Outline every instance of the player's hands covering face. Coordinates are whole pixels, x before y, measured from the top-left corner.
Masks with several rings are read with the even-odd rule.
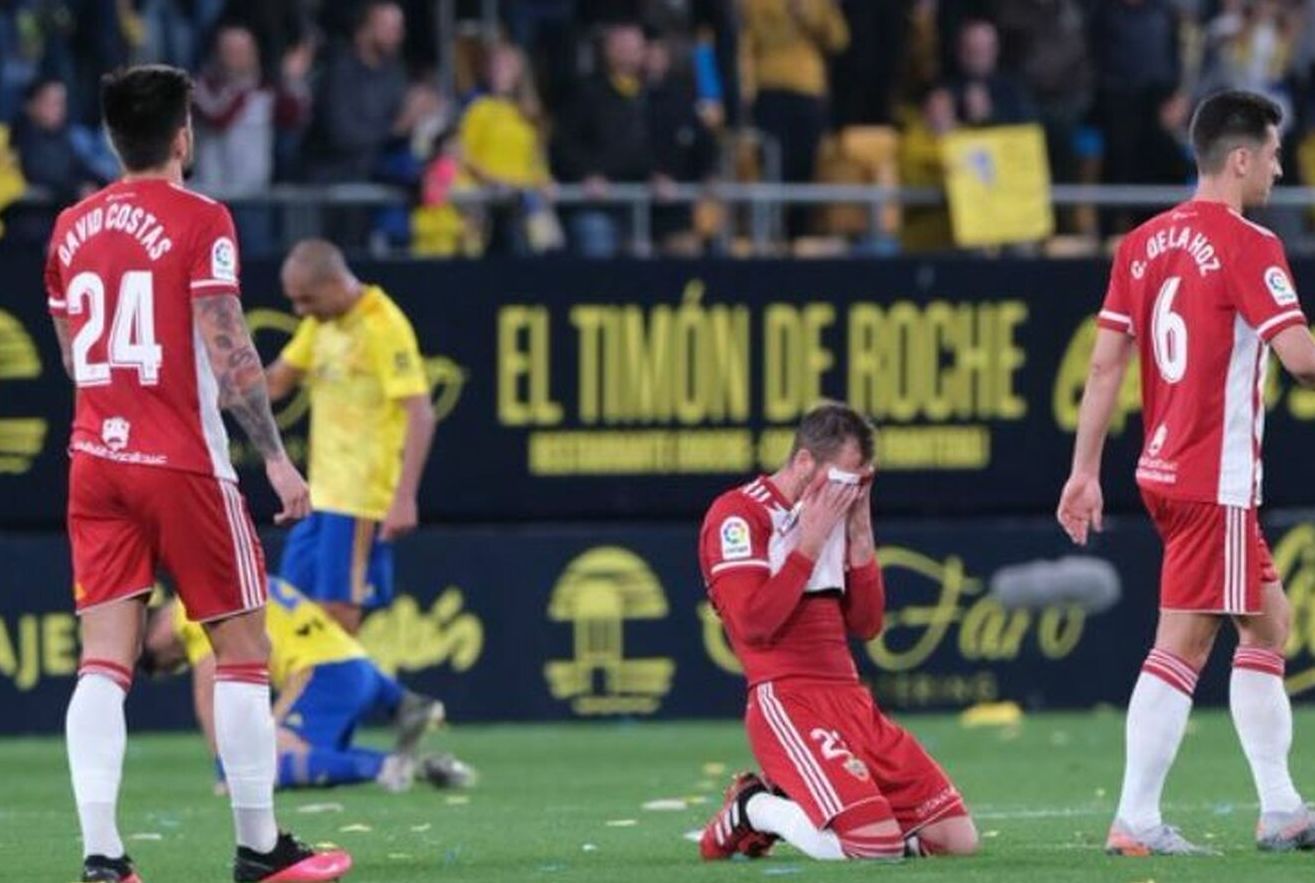
[[[837,483],[829,480],[824,470],[819,470],[819,474],[812,481],[801,497],[799,551],[811,558],[816,558],[836,525],[842,518],[846,518],[854,504],[864,492],[863,486]]]

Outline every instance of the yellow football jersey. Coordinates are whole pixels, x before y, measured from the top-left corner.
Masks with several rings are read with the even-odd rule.
[[[358,302],[343,316],[324,322],[307,317],[280,356],[286,363],[304,372],[311,404],[309,481],[313,508],[381,521],[390,506],[400,477],[407,416],[399,400],[429,393],[429,388],[414,331],[407,317],[379,287],[367,286]]]
[[[270,670],[271,683],[275,690],[281,690],[292,675],[315,666],[367,657],[364,647],[316,604],[287,583],[273,578],[269,580],[269,602],[266,606],[266,627],[271,643]],[[187,620],[181,604],[174,604],[174,629],[184,646],[189,663],[194,665],[212,652],[204,631],[199,624]]]

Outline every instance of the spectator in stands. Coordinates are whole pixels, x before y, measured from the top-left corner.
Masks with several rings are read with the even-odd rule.
[[[498,44],[489,53],[485,74],[485,91],[469,104],[460,122],[459,141],[465,168],[475,180],[502,197],[489,213],[489,237],[486,252],[497,254],[524,254],[532,251],[526,220],[537,212],[549,211],[544,202],[544,192],[551,183],[541,136],[542,112],[532,79],[520,50],[508,44]]]
[[[273,181],[274,138],[277,127],[297,128],[309,119],[311,99],[308,80],[313,51],[309,44],[293,48],[284,59],[280,78],[272,84],[263,76],[258,47],[253,33],[243,25],[227,24],[216,33],[214,52],[196,80],[194,118],[196,141],[194,184],[202,190],[219,190],[236,197],[256,195],[267,189]]]
[[[360,11],[351,42],[330,46],[316,94],[311,126],[307,139],[306,175],[310,181],[320,183],[371,180],[387,143],[392,139],[409,137],[421,119],[434,111],[438,100],[432,91],[419,87],[409,87],[400,52],[405,35],[405,22],[401,7],[391,0],[367,0]]]
[[[894,118],[893,102],[896,96],[896,84],[908,29],[911,4],[905,0],[875,3],[864,0],[843,0],[842,5],[851,38],[848,47],[833,59],[829,78],[832,85],[832,119],[836,126],[890,124]]]
[[[1240,89],[1262,93],[1277,103],[1284,111],[1281,129],[1288,129],[1293,119],[1293,102],[1290,87],[1290,77],[1301,34],[1300,10],[1278,0],[1257,0],[1250,2],[1232,0],[1223,4],[1206,29],[1205,57],[1196,91],[1199,97],[1228,89]]]
[[[903,185],[915,187],[944,187],[945,173],[941,148],[942,139],[958,127],[955,98],[947,88],[925,88],[916,109],[906,109],[904,130],[899,146],[900,180]],[[953,241],[949,212],[945,206],[906,206],[900,232],[901,248],[909,252],[944,250],[952,247]]]
[[[608,26],[603,35],[603,70],[579,84],[574,98],[559,121],[553,145],[553,166],[560,180],[581,183],[588,194],[599,197],[605,195],[613,182],[639,183],[652,181],[655,173],[654,141],[646,110],[644,74],[645,38],[639,26],[631,22]],[[620,250],[621,214],[612,209],[599,206],[575,210],[568,219],[575,248],[588,257],[610,257]]]
[[[1064,183],[1075,182],[1079,176],[1076,143],[1078,129],[1090,108],[1094,83],[1094,72],[1088,47],[1084,6],[1081,0],[995,0],[995,22],[1000,32],[1004,66],[1019,73],[1034,99],[1041,124],[1045,128],[1051,174],[1055,181]]]
[[[698,100],[692,77],[677,72],[673,63],[673,48],[670,39],[656,37],[648,41],[644,63],[649,132],[653,139],[654,163],[653,180],[660,200],[676,182],[711,182],[718,173],[719,158],[717,142],[697,110]],[[670,205],[657,207],[653,216],[653,235],[665,250],[681,254],[698,252],[700,244],[691,229],[692,213],[689,205]]]
[[[193,182],[199,189],[223,193],[226,198],[252,197],[265,192],[273,182],[276,132],[299,130],[309,118],[311,100],[308,77],[314,49],[308,44],[291,49],[284,60],[279,81],[270,84],[263,75],[258,46],[252,31],[240,24],[227,24],[217,32],[212,56],[195,82],[194,111],[196,150]],[[273,214],[267,207],[234,205],[233,215],[242,238],[243,252],[255,256],[273,251]]]
[[[781,146],[782,178],[788,182],[811,182],[815,178],[818,147],[827,123],[827,58],[843,50],[849,42],[848,26],[836,0],[745,0],[743,7],[743,44],[756,94],[753,112],[755,123]],[[802,233],[806,212],[798,209],[789,212],[788,227],[791,236]]]
[[[140,61],[169,64],[191,70],[199,64],[204,42],[225,11],[227,0],[138,0],[135,4],[143,32],[139,49]]]
[[[40,242],[47,238],[58,210],[72,203],[106,183],[79,148],[68,118],[67,89],[61,81],[50,79],[39,79],[30,85],[24,97],[23,114],[14,126],[12,143],[19,157],[22,173],[29,185],[46,191],[53,201],[53,207],[25,209],[14,218],[14,236],[25,241]]]
[[[957,35],[957,73],[945,85],[955,100],[957,118],[967,126],[991,126],[1025,123],[1036,118],[1030,95],[1025,88],[1015,77],[998,69],[999,43],[995,25],[984,19],[970,19],[963,23]]]
[[[1092,23],[1092,44],[1095,49],[1097,76],[1096,112],[1104,140],[1102,177],[1105,184],[1165,183],[1155,165],[1145,162],[1146,156],[1160,152],[1165,134],[1161,111],[1180,85],[1179,19],[1171,0],[1098,0]],[[1107,214],[1103,222],[1108,232],[1127,223],[1115,214]]]

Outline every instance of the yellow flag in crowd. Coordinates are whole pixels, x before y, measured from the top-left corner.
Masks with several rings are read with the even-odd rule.
[[[956,131],[942,140],[942,158],[946,173],[946,187],[955,241],[958,246],[977,247],[1037,241],[1047,237],[1054,231],[1054,218],[1050,198],[1050,179],[1043,130],[1038,125],[1020,125]]]

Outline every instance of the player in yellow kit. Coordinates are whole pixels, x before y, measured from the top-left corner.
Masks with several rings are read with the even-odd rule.
[[[393,539],[417,526],[417,492],[435,425],[423,363],[411,323],[381,288],[361,283],[350,271],[337,247],[323,240],[306,240],[294,247],[282,267],[282,284],[296,314],[304,318],[292,340],[265,372],[273,400],[286,396],[300,384],[309,387],[311,404],[309,480],[313,513],[289,533],[278,574],[321,604],[349,633],[356,633],[365,610],[388,605],[393,593]]]
[[[407,789],[417,775],[439,787],[473,783],[474,770],[449,754],[418,757],[419,743],[427,728],[445,719],[442,702],[409,691],[377,668],[362,645],[315,604],[282,580],[269,578],[266,626],[271,645],[270,680],[277,693],[274,714],[278,727],[278,786],[283,788],[345,784],[374,780],[393,792]],[[202,627],[186,619],[182,606],[172,601],[152,614],[142,658],[144,667],[152,671],[169,671],[186,662],[193,668],[196,714],[211,746],[214,742],[209,696],[213,686],[214,658]],[[395,722],[398,742],[391,753],[351,745],[356,726],[379,711]]]

